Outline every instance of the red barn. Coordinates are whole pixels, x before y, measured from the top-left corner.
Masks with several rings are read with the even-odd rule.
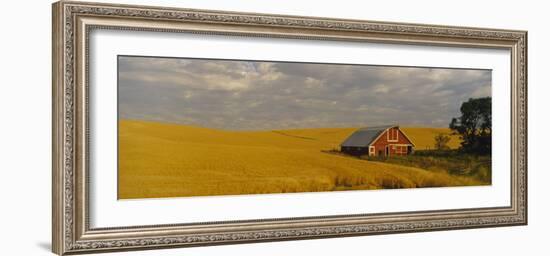
[[[390,126],[368,127],[359,129],[349,136],[341,145],[341,152],[351,155],[358,156],[362,155],[377,156],[382,156],[386,157],[394,155],[407,155],[413,152],[415,146],[414,144],[397,125],[388,125]]]

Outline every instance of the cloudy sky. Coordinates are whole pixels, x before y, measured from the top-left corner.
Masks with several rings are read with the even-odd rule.
[[[233,130],[254,130],[325,127],[352,127],[397,124],[409,126],[447,127],[452,117],[458,116],[461,103],[469,98],[491,96],[491,70],[455,69],[376,66],[272,62],[250,61],[238,61],[119,56],[119,119],[137,119]]]

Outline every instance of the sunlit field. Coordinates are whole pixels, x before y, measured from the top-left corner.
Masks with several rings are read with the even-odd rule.
[[[446,171],[430,170],[378,161],[373,161],[327,152],[337,150],[341,142],[357,128],[330,128],[260,131],[228,131],[189,126],[130,120],[120,120],[119,125],[119,199],[221,195],[330,191],[395,188],[437,187],[474,185],[483,185],[483,182],[468,176],[450,174]],[[433,147],[435,134],[451,132],[446,128],[408,128],[404,127],[404,131],[413,141],[419,150]],[[455,136],[448,145],[452,148],[458,148],[460,140]]]
[[[449,136],[451,139],[448,144],[449,148],[453,149],[457,149],[460,145],[460,136],[451,134],[450,129],[446,128],[409,127],[400,127],[406,135],[412,139],[415,145],[415,150],[427,150],[434,149],[434,137],[439,134],[443,134]]]

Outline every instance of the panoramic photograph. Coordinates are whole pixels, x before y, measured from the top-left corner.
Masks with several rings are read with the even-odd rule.
[[[335,191],[472,186],[491,186],[491,108],[492,70],[429,67],[378,66],[372,65],[180,58],[137,56],[118,56],[118,199],[130,199]]]

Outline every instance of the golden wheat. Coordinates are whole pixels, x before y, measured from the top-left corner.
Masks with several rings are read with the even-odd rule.
[[[461,140],[459,136],[455,134],[452,134],[451,130],[447,128],[418,127],[401,127],[402,131],[412,140],[415,145],[415,149],[418,150],[434,149],[435,142],[434,137],[439,134],[443,134],[449,136],[451,139],[447,145],[452,149],[457,149],[460,145]]]
[[[120,120],[119,125],[119,199],[141,198],[243,194],[326,191],[341,190],[473,185],[480,184],[476,180],[415,168],[356,159],[355,158],[321,152],[337,148],[340,142],[355,130],[354,128],[338,128],[304,129],[273,131],[226,131],[188,126],[129,120]],[[411,128],[409,137],[418,136],[423,128]],[[428,145],[429,134],[414,142]]]

